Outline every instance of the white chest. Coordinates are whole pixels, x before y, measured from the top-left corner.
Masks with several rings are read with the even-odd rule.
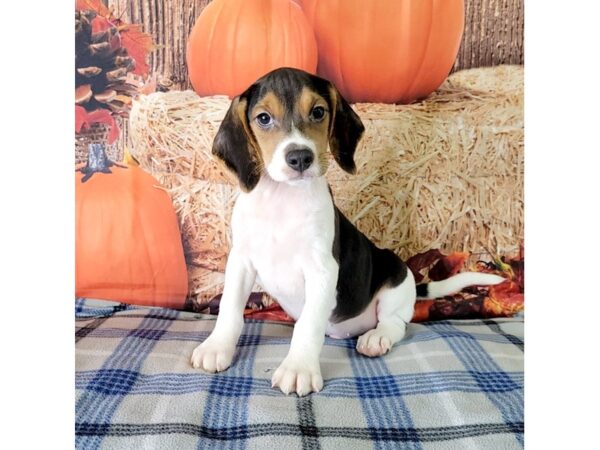
[[[298,318],[304,304],[305,290],[304,268],[313,263],[325,253],[331,254],[334,235],[334,214],[333,203],[324,178],[319,178],[293,186],[282,183],[277,183],[263,177],[254,190],[249,193],[240,195],[234,208],[232,220],[233,245],[249,258],[257,273],[257,283],[267,292],[278,300],[284,310],[294,318]]]

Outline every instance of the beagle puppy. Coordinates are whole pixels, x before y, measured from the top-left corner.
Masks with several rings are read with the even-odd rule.
[[[230,366],[243,325],[243,310],[255,281],[278,301],[284,311],[296,320],[288,354],[272,376],[272,385],[287,394],[294,392],[301,396],[323,388],[319,359],[325,335],[335,338],[358,337],[356,351],[370,357],[383,355],[404,336],[407,324],[412,318],[417,295],[432,298],[448,295],[470,285],[495,284],[504,280],[494,274],[462,273],[447,280],[416,286],[413,275],[404,262],[390,250],[378,248],[346,218],[335,205],[325,176],[328,160],[326,153],[329,148],[335,161],[345,172],[354,173],[356,168],[353,156],[364,130],[360,118],[329,81],[297,69],[281,68],[268,73],[233,100],[214,140],[212,152],[238,179],[242,190],[232,212],[232,246],[226,266],[224,291],[214,329],[208,338],[193,351],[191,362],[194,367],[210,372],[223,371]]]

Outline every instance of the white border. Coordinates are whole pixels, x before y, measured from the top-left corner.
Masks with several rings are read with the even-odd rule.
[[[0,236],[0,276],[2,280],[2,324],[0,328],[2,348],[1,406],[5,423],[0,438],[2,448],[45,448],[51,443],[54,448],[72,449],[74,441],[74,207],[73,139],[74,17],[72,1],[24,2],[3,2],[0,34],[2,66],[0,83],[2,87],[0,129],[2,156],[0,182],[3,209]]]
[[[595,1],[526,1],[525,49],[526,61],[526,166],[526,447],[531,448],[589,448],[597,439],[599,354],[597,317],[599,265],[598,258],[600,160],[599,29],[600,8]],[[0,329],[3,346],[2,407],[9,422],[0,438],[4,448],[41,448],[51,441],[56,448],[73,447],[74,400],[73,289],[74,210],[73,181],[73,2],[49,2],[21,3],[14,0],[3,5],[3,22],[0,32],[3,66],[0,77],[2,89],[2,173],[0,180],[3,208],[0,235],[3,319]]]
[[[525,106],[525,151],[526,333],[526,426],[525,443],[527,448],[591,448],[591,443],[597,442],[599,401],[598,392],[600,350],[598,346],[598,281],[600,274],[598,239],[599,229],[600,135],[599,57],[600,51],[599,21],[600,11],[597,2],[571,1],[525,1]]]

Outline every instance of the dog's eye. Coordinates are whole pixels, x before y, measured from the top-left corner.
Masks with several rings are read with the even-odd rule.
[[[273,120],[271,116],[267,113],[260,113],[256,118],[257,122],[261,127],[265,128],[270,126],[273,124]]]
[[[322,106],[318,106],[314,108],[313,108],[310,114],[310,118],[314,121],[318,122],[322,120],[324,120],[323,119],[325,115],[325,110]]]

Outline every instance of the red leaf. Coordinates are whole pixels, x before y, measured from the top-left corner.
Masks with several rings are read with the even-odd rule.
[[[95,11],[99,15],[107,17],[110,15],[110,11],[108,7],[107,8],[101,0],[76,0],[76,10],[90,10]]]
[[[87,113],[87,120],[89,124],[96,123],[104,123],[110,125],[115,122],[109,111],[105,109],[96,109]]]
[[[407,266],[408,266],[414,275],[416,283],[418,283],[424,279],[424,275],[421,271],[426,268],[429,268],[431,265],[444,256],[438,249],[432,249],[422,253],[413,256],[406,261]]]
[[[524,296],[520,289],[518,283],[510,280],[505,281],[505,282],[489,287],[489,293],[484,304],[484,308],[487,315],[502,316],[507,316],[512,315],[520,311],[524,308]]]
[[[76,105],[75,108],[75,129],[76,133],[80,133],[84,129],[95,123],[103,123],[109,126],[109,133],[107,139],[109,144],[112,144],[119,137],[119,128],[117,124],[109,111],[104,109],[97,109],[89,112],[80,106]]]
[[[100,15],[98,15],[93,19],[91,23],[92,27],[92,32],[93,34],[101,32],[106,30],[112,27],[113,25],[107,18]]]
[[[509,263],[511,267],[514,274],[514,281],[519,285],[520,292],[524,292],[524,260],[511,260]]]
[[[423,322],[429,320],[429,313],[430,309],[434,302],[434,300],[418,300],[415,304],[414,314],[411,320],[413,322]]]
[[[430,269],[428,274],[430,279],[434,281],[444,280],[456,274],[461,271],[469,257],[469,253],[456,252],[439,259],[435,265]]]
[[[119,28],[122,44],[122,46],[126,48],[129,55],[131,57],[135,60],[135,68],[133,73],[139,75],[146,75],[149,70],[146,60],[148,54],[153,47],[152,36],[142,31],[141,25],[120,24]],[[117,20],[118,24],[121,21]]]
[[[485,298],[484,302],[483,315],[486,317],[506,317],[511,316],[523,310],[524,308],[524,295],[520,293],[516,293],[506,296],[501,299],[497,299],[489,297]]]
[[[496,299],[501,299],[505,297],[509,296],[513,294],[521,293],[519,286],[515,281],[507,280],[499,284],[490,286],[489,289],[489,296]]]
[[[83,107],[76,105],[75,106],[75,131],[76,133],[80,133],[83,127],[87,122],[87,111]]]
[[[279,321],[293,323],[295,322],[293,318],[288,315],[283,311],[279,305],[275,304],[260,310],[250,309],[245,309],[244,313],[244,317],[252,319],[260,320],[264,320]]]
[[[518,257],[509,260],[508,263],[511,269],[513,277],[511,278],[519,285],[520,292],[524,292],[524,272],[525,268],[524,259],[524,248],[521,243]]]

